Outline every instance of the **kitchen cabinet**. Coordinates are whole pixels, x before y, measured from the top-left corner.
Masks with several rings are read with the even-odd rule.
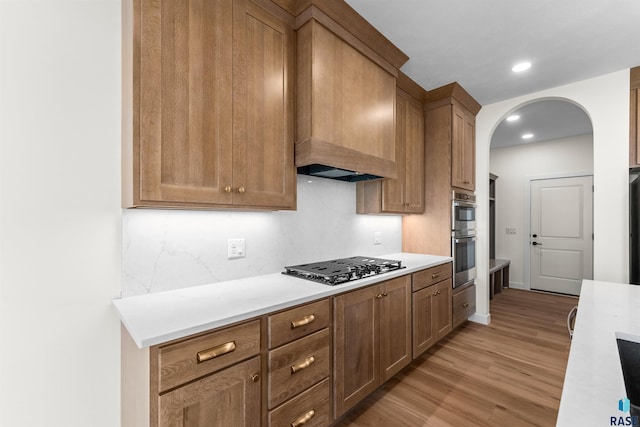
[[[401,214],[420,213],[424,211],[424,113],[422,102],[403,90],[400,85],[401,81],[408,80],[408,76],[398,80],[396,100],[396,159],[398,175],[398,179],[373,180],[357,182],[357,213],[396,213]],[[411,81],[413,85],[418,85]]]
[[[182,425],[199,426],[214,425],[259,426],[261,421],[262,374],[260,352],[261,331],[259,320],[229,327],[141,350],[136,347],[123,329],[122,345],[124,358],[123,363],[123,426],[169,426]]]
[[[635,67],[630,70],[630,130],[629,161],[630,167],[636,167],[640,166],[640,67]]]
[[[293,118],[294,39],[293,18],[285,13],[273,14],[250,0],[214,0],[206,2],[127,0],[123,6],[123,69],[123,203],[125,207],[236,208],[295,209],[294,123]]]
[[[476,304],[475,301],[476,287],[473,283],[459,288],[454,289],[453,298],[453,326],[454,328],[466,321],[469,317],[475,313]]]
[[[423,214],[409,215],[403,217],[403,251],[417,253],[451,256],[451,217],[452,189],[470,194],[475,190],[475,117],[481,106],[456,82],[428,92],[425,98],[425,182],[425,210]]]
[[[320,165],[383,177],[396,178],[395,123],[396,79],[399,65],[391,63],[320,11],[315,16],[312,11],[301,16],[310,18],[297,28],[297,112],[295,158],[297,167]]]
[[[268,316],[269,340],[268,367],[268,389],[267,408],[269,412],[269,423],[270,427],[298,425],[301,421],[308,426],[321,426],[328,425],[331,419],[330,404],[331,341],[330,336],[330,299],[325,299]]]
[[[334,297],[334,407],[336,419],[372,392],[380,385],[410,362],[411,358],[411,280],[409,275]]]
[[[412,274],[412,311],[413,333],[413,358],[418,357],[439,340],[448,334],[452,329],[452,263],[442,265]]]

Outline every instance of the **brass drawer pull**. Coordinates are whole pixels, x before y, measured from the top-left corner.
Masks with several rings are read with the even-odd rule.
[[[240,186],[238,189],[238,193],[245,193],[246,190],[244,186]]]
[[[260,378],[259,375],[260,374],[254,374],[251,376],[251,380],[254,382],[258,382]]]
[[[230,342],[226,343],[197,353],[197,359],[198,363],[200,363],[223,355],[232,352],[237,348],[234,340]]]
[[[440,275],[440,273],[435,273],[431,275],[432,279],[435,279],[439,277]]]
[[[313,356],[308,356],[304,361],[291,366],[291,374],[294,374],[311,366],[315,361],[315,357]]]
[[[316,315],[313,314],[305,316],[301,319],[297,320],[291,322],[291,329],[294,329],[303,326],[307,325],[315,321],[315,316]]]
[[[465,303],[461,306],[466,309],[467,308],[471,305],[469,303]]]
[[[226,193],[230,193],[231,191],[231,186],[225,186],[224,188],[224,192]]]
[[[298,427],[303,425],[313,418],[315,415],[315,411],[312,409],[298,418],[291,422],[291,427]]]

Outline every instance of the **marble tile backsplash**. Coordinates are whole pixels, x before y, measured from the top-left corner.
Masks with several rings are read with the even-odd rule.
[[[123,228],[122,297],[131,296],[253,276],[280,272],[284,266],[356,255],[376,256],[401,251],[401,217],[392,215],[359,215],[355,213],[356,200],[356,184],[298,175],[298,211],[248,212],[158,210],[123,210]],[[246,238],[246,257],[227,260],[227,242],[229,238]],[[373,232],[381,232],[382,241],[380,245],[373,245]]]

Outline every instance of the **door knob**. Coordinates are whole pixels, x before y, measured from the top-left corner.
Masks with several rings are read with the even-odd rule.
[[[537,237],[537,234],[533,234],[532,237],[535,238]]]
[[[541,246],[543,245],[539,243],[534,241],[533,243],[532,241],[532,245],[537,246]]]

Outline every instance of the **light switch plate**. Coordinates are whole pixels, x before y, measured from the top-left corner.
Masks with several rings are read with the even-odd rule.
[[[381,232],[374,232],[374,237],[373,241],[374,245],[380,245],[382,242],[381,236]]]
[[[235,239],[228,239],[228,259],[242,258],[245,257],[245,238],[237,238]]]

